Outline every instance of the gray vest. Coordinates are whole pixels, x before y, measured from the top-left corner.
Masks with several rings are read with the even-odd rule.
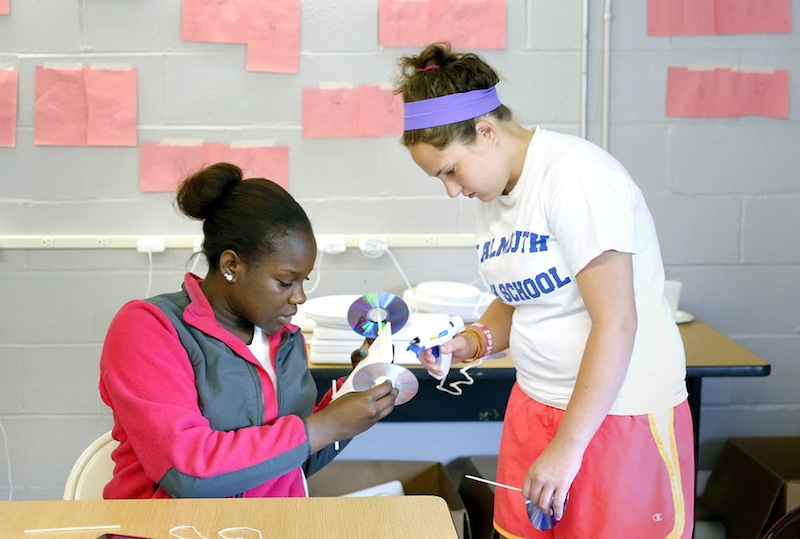
[[[190,302],[188,295],[185,290],[153,297],[149,301],[162,310],[176,328],[183,347],[187,350],[194,372],[200,410],[215,430],[228,431],[250,426],[264,425],[264,401],[263,388],[258,373],[258,367],[234,352],[228,345],[188,324],[183,320],[183,312]],[[306,417],[312,413],[317,394],[316,386],[308,367],[303,341],[297,333],[286,331],[283,336],[276,359],[278,416],[295,415]]]
[[[198,406],[214,430],[230,431],[246,427],[264,425],[264,394],[257,366],[237,354],[228,345],[188,324],[183,320],[183,313],[190,301],[185,289],[178,292],[156,296],[147,300],[164,312],[175,328],[192,364],[198,396]],[[333,459],[337,452],[331,445],[307,457],[308,446],[299,446],[253,467],[211,478],[195,478],[171,468],[159,482],[168,491],[184,497],[219,497],[230,496],[232,491],[240,493],[301,466],[308,477]],[[318,390],[309,369],[303,341],[297,332],[286,331],[279,346],[276,361],[278,416],[295,415],[304,418],[312,414]],[[340,447],[346,446],[349,440],[341,440]]]

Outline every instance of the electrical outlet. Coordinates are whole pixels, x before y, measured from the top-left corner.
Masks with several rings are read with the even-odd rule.
[[[328,254],[339,254],[345,252],[347,248],[345,238],[341,236],[329,235],[322,235],[317,238],[317,247],[318,251]]]
[[[137,242],[137,252],[144,253],[153,253],[164,252],[166,248],[166,241],[164,237],[154,236],[149,236],[147,237],[140,237]]]
[[[365,256],[373,258],[379,257],[388,250],[388,242],[386,238],[381,236],[367,236],[359,238],[359,246],[360,250]]]

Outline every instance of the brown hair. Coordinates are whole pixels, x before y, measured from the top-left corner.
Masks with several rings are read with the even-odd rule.
[[[500,80],[499,74],[476,54],[454,52],[448,42],[437,42],[427,46],[416,56],[405,56],[399,59],[400,75],[395,86],[396,93],[401,94],[404,102],[412,102],[457,93],[490,88],[496,85]],[[447,125],[415,130],[405,131],[401,142],[408,147],[418,143],[427,143],[439,149],[443,148],[455,140],[467,144],[475,140],[475,118]],[[512,120],[512,113],[506,106],[502,105],[488,114],[500,120]]]
[[[230,163],[217,163],[201,170],[183,180],[177,192],[176,203],[181,212],[191,218],[203,221],[203,251],[211,270],[218,264],[221,253],[227,249],[232,249],[245,261],[255,263],[275,252],[277,241],[294,233],[307,234],[313,242],[313,233],[311,224],[305,212],[292,196],[276,183],[262,178],[244,179],[240,168]]]

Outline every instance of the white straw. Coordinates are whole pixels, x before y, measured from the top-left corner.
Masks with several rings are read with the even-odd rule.
[[[336,397],[337,389],[337,383],[336,379],[331,380],[332,386],[331,398],[332,400]],[[339,451],[340,447],[339,441],[338,440],[334,442],[334,449],[335,451]]]
[[[36,529],[24,530],[23,532],[28,534],[39,533],[67,532],[72,531],[94,530],[109,529],[117,529],[121,527],[121,525],[103,525],[99,526],[93,526],[71,527],[54,528]]]
[[[466,478],[494,485],[500,487],[521,492],[521,489],[516,487],[496,482],[482,478],[470,475],[465,475]]]

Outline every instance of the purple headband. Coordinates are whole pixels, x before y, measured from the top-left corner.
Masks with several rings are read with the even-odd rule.
[[[492,111],[501,105],[496,93],[496,87],[451,94],[424,100],[404,103],[404,130],[408,131],[445,125],[475,118]]]

